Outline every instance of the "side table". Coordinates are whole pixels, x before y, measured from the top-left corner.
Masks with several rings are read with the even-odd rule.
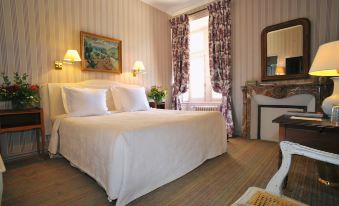
[[[0,133],[14,132],[30,130],[36,129],[40,129],[41,135],[41,148],[40,145],[40,139],[37,135],[37,149],[39,154],[43,154],[44,153],[45,143],[45,129],[44,122],[43,109],[41,108],[32,108],[34,109],[18,110],[0,110]]]

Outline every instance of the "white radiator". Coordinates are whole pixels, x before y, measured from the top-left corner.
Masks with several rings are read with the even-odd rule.
[[[192,106],[192,110],[195,111],[219,111],[219,107],[217,106]]]

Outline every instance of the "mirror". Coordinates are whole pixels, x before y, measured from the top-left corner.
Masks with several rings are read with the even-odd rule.
[[[284,80],[293,79],[308,78],[309,62],[309,56],[310,40],[309,36],[310,32],[310,23],[308,19],[304,18],[301,18],[267,27],[262,31],[261,40],[261,62],[262,66],[261,75],[262,81]]]

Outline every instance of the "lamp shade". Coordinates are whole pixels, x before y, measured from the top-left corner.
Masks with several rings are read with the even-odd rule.
[[[81,61],[81,59],[78,52],[76,51],[78,50],[67,50],[67,51],[64,57],[64,61],[72,62],[76,62]]]
[[[142,61],[137,61],[134,63],[133,70],[136,71],[144,71],[145,69],[144,65]]]
[[[309,73],[310,75],[319,76],[339,76],[339,41],[334,41],[321,45],[319,48],[316,55],[310,70]]]

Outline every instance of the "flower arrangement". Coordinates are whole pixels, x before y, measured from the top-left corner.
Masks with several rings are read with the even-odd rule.
[[[161,88],[162,87],[152,86],[150,91],[147,93],[147,97],[150,99],[155,100],[153,101],[157,104],[161,103],[166,96],[167,95],[167,91],[166,90]]]
[[[12,107],[15,109],[19,109],[32,108],[38,106],[40,101],[39,92],[39,86],[28,83],[28,76],[25,72],[22,76],[18,74],[20,73],[16,72],[14,73],[13,84],[9,79],[9,78],[5,73],[1,73],[1,77],[3,81],[3,82],[0,86],[0,101],[11,101],[12,103]]]

